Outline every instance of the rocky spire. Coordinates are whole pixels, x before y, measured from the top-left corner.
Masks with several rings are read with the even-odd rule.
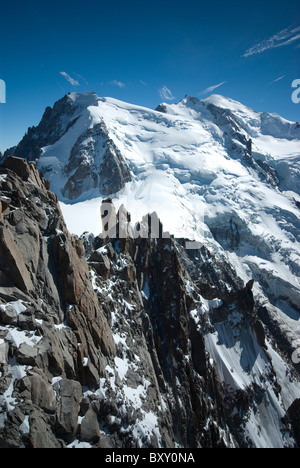
[[[244,285],[224,259],[217,258],[205,246],[195,251],[185,251],[183,241],[161,236],[153,236],[153,230],[148,229],[148,236],[132,236],[120,237],[120,222],[130,224],[130,216],[124,206],[117,213],[110,201],[106,201],[115,220],[102,219],[109,235],[91,239],[87,255],[82,241],[68,232],[55,195],[49,189],[49,184],[39,174],[34,164],[18,158],[7,158],[4,166],[0,168],[0,448],[52,448],[77,446],[81,443],[94,448],[137,448],[214,447],[293,446],[299,443],[297,420],[298,401],[294,396],[299,388],[298,378],[286,359],[276,352],[281,345],[278,339],[275,346],[260,319],[253,291],[253,282]],[[119,237],[110,235],[116,223]],[[162,225],[157,222],[159,234],[163,233]],[[147,215],[140,224],[150,222]]]

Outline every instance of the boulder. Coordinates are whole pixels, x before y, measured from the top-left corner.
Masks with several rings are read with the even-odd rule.
[[[70,241],[66,236],[66,234],[58,234],[54,240],[54,246],[57,265],[57,270],[59,273],[59,278],[63,295],[67,303],[72,304],[78,304],[79,301],[85,289],[85,274],[84,263],[80,261],[80,259],[75,249]]]
[[[92,266],[96,271],[99,275],[105,279],[109,279],[111,267],[109,259],[106,255],[103,255],[99,250],[95,250],[90,257],[89,262],[90,266]]]
[[[51,430],[51,428],[49,427],[47,419],[43,413],[35,409],[31,413],[29,417],[29,422],[30,432],[29,439],[30,447],[36,449],[45,449],[43,448],[51,449],[62,448],[63,444],[55,435]]]
[[[99,387],[99,381],[100,377],[98,371],[91,361],[92,360],[87,358],[87,363],[84,363],[81,367],[80,371],[79,371],[82,384],[83,385],[87,387],[92,391],[96,391]]]
[[[47,329],[44,328],[45,336],[41,340],[36,346],[38,353],[36,360],[36,365],[48,375],[48,373],[54,376],[60,376],[64,371],[64,360],[62,351],[58,337]]]
[[[13,309],[8,305],[0,305],[0,323],[4,325],[9,325],[13,324],[16,325],[18,320],[16,315]]]
[[[34,288],[31,280],[30,275],[26,267],[22,254],[19,249],[9,228],[5,226],[0,226],[0,267],[5,273],[14,283],[17,287],[23,291],[30,291]]]
[[[57,414],[56,431],[57,435],[70,444],[74,440],[78,426],[78,417],[80,410],[80,402],[82,394],[82,388],[79,382],[65,379],[62,379],[53,386],[56,393]]]
[[[56,399],[54,391],[52,387],[46,379],[42,375],[35,374],[30,377],[31,389],[31,394],[32,402],[47,413],[55,413],[56,409]]]
[[[95,443],[99,441],[100,437],[100,433],[98,420],[96,414],[92,408],[89,408],[82,420],[81,422],[80,431],[80,440],[84,442]]]
[[[36,359],[38,354],[38,350],[34,347],[30,346],[26,343],[22,343],[16,352],[16,358],[18,363],[22,365],[26,365],[35,366],[36,364]]]
[[[129,265],[122,269],[122,271],[120,273],[121,278],[125,281],[127,281],[130,283],[134,283],[134,282],[136,279],[136,269],[134,265]]]
[[[11,156],[8,156],[4,161],[3,165],[4,167],[13,171],[24,181],[28,181],[31,172],[30,167],[26,160],[24,159]]]
[[[8,353],[9,347],[8,343],[1,339],[0,340],[0,366],[3,365],[1,366],[7,365]]]

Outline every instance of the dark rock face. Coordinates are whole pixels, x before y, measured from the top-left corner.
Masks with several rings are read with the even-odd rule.
[[[73,440],[78,430],[78,417],[83,384],[92,388],[100,377],[100,371],[104,364],[101,357],[115,355],[115,345],[111,332],[89,278],[90,274],[85,258],[82,242],[70,235],[66,228],[55,196],[47,190],[47,184],[39,175],[34,165],[15,158],[7,158],[4,167],[0,169],[5,181],[1,183],[1,196],[10,195],[10,202],[6,206],[1,219],[0,259],[1,345],[1,378],[2,396],[8,391],[12,398],[23,402],[16,406],[21,424],[29,418],[30,432],[13,436],[15,430],[13,421],[14,405],[9,412],[5,397],[1,396],[1,413],[0,446],[56,447]],[[11,371],[14,367],[20,369],[20,378],[13,377]],[[89,356],[89,362],[85,364],[85,356]]]
[[[292,427],[296,441],[297,447],[298,449],[300,446],[300,399],[296,399],[293,403],[288,410],[288,415],[291,422]]]
[[[127,165],[120,152],[108,136],[108,131],[103,121],[97,125],[83,133],[72,148],[68,164],[64,171],[65,175],[69,178],[61,193],[66,199],[73,200],[77,198],[85,192],[93,189],[97,189],[105,196],[118,192],[123,188],[127,182],[131,181],[131,174]]]
[[[11,155],[20,158],[24,158],[28,161],[38,161],[42,154],[42,148],[57,143],[70,130],[74,128],[81,117],[83,121],[80,128],[80,135],[71,148],[68,157],[68,162],[63,164],[60,169],[65,181],[57,191],[58,195],[68,201],[74,201],[84,194],[96,189],[100,195],[106,196],[116,193],[123,189],[126,183],[132,180],[131,172],[121,153],[108,135],[108,131],[103,121],[90,128],[86,128],[86,120],[82,116],[89,105],[96,105],[99,98],[94,93],[86,93],[84,104],[74,101],[67,95],[56,103],[52,108],[48,107],[45,112],[39,125],[28,129],[27,133],[17,146],[6,151],[4,155],[6,159]],[[40,164],[40,170],[50,177],[53,170],[52,166]]]
[[[0,169],[0,403],[0,448],[59,448],[84,443],[96,448],[252,447],[258,445],[257,434],[271,426],[282,446],[293,446],[298,443],[298,407],[296,402],[289,408],[281,408],[282,366],[277,376],[278,361],[289,374],[289,383],[298,384],[297,377],[282,359],[269,354],[272,338],[259,317],[263,317],[253,295],[253,282],[244,285],[224,259],[216,258],[206,247],[193,251],[185,251],[183,241],[170,238],[118,238],[84,236],[83,240],[70,235],[62,218],[56,196],[50,193],[48,183],[38,174],[35,165],[10,157]],[[129,215],[122,206],[117,218],[116,233],[121,234],[121,219],[131,220]],[[266,447],[276,444],[264,434]],[[237,358],[228,364],[229,356]],[[149,222],[147,215],[141,223]]]
[[[21,141],[17,146],[6,151],[4,156],[14,155],[16,157],[25,158],[29,161],[36,161],[39,157],[41,148],[44,146],[55,143],[67,130],[61,118],[62,114],[71,117],[74,111],[72,107],[72,103],[68,97],[69,96],[65,96],[56,103],[53,108],[47,107],[40,123],[37,127],[28,128],[27,132]],[[72,121],[73,125],[76,121]]]

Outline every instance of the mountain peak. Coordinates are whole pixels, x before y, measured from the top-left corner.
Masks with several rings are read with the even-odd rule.
[[[221,430],[236,428],[224,445],[289,446],[293,443],[285,417],[288,407],[293,422],[297,415],[299,390],[298,373],[297,344],[299,340],[300,190],[299,126],[276,115],[256,112],[231,99],[213,95],[203,100],[188,96],[176,104],[163,104],[158,111],[108,98],[100,98],[94,93],[71,93],[46,110],[39,125],[30,129],[14,151],[15,155],[34,160],[58,197],[66,226],[61,219],[56,197],[49,192],[49,184],[40,180],[32,164],[12,157],[0,169],[0,280],[4,278],[4,298],[0,302],[0,315],[5,321],[32,331],[33,321],[30,308],[27,315],[19,311],[38,301],[38,318],[60,325],[59,332],[66,333],[63,350],[70,350],[62,363],[60,350],[54,352],[58,360],[49,376],[48,389],[53,376],[69,377],[72,382],[54,380],[59,401],[67,385],[72,389],[77,382],[91,386],[91,406],[77,405],[72,433],[64,433],[66,443],[77,435],[78,415],[81,419],[80,435],[82,439],[92,420],[99,441],[99,419],[108,434],[120,433],[133,446],[146,434],[151,434],[149,444],[173,446],[170,435],[175,428],[174,442],[185,447],[212,443],[202,431],[207,427],[216,441],[216,430],[221,420],[216,425],[209,410],[213,401],[226,403],[221,412],[226,423]],[[51,361],[40,357],[45,345],[8,350],[14,332],[9,329],[5,344],[2,332],[0,342],[7,373],[14,351],[20,363],[39,366]],[[99,236],[106,213],[100,212],[104,198],[129,227],[125,240],[110,234],[108,242]],[[113,333],[109,354],[95,319],[98,311],[99,325],[103,312]],[[157,239],[153,238],[154,229],[142,230],[146,213],[157,213]],[[83,245],[67,233],[66,225],[73,234],[92,233],[83,236],[90,256],[90,272],[85,262]],[[18,292],[6,303],[9,293],[8,276],[23,291],[28,283],[29,297]],[[47,324],[38,335],[48,342],[52,335]],[[23,401],[25,382],[12,385]],[[69,335],[79,326],[80,347]],[[48,423],[55,431],[60,424],[51,416]],[[85,291],[98,294],[91,301],[83,296]],[[171,234],[167,237],[161,236],[161,224]],[[13,408],[7,389],[3,398]],[[54,317],[53,302],[56,298],[58,315]],[[192,394],[200,401],[189,398],[191,388],[198,390]],[[0,419],[0,446],[4,419]],[[137,413],[130,411],[135,401]],[[94,342],[96,349],[84,346]],[[20,310],[20,298],[26,298]],[[104,309],[98,310],[98,298]],[[53,337],[59,331],[53,325]],[[154,374],[148,366],[153,361]]]
[[[95,92],[86,92],[82,93],[72,92],[67,94],[67,96],[70,101],[82,107],[88,107],[92,105],[96,105],[99,99],[100,99]]]
[[[217,106],[218,107],[231,108],[232,110],[237,109],[241,107],[247,107],[240,103],[240,102],[228,97],[223,96],[223,95],[216,94],[212,94],[207,97],[203,99],[202,98],[202,102],[207,103],[211,103]]]

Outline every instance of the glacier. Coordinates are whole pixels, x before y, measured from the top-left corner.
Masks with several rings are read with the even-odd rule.
[[[300,218],[300,125],[273,114],[255,111],[229,98],[214,94],[203,100],[188,96],[176,104],[162,103],[154,110],[90,93],[71,93],[46,111],[40,125],[31,129],[14,151],[14,155],[26,157],[28,144],[32,150],[31,160],[36,160],[38,168],[50,182],[51,190],[57,194],[63,215],[70,232],[79,236],[86,232],[98,237],[102,230],[100,208],[103,200],[110,199],[117,209],[123,206],[131,213],[131,224],[139,223],[147,213],[157,213],[164,227],[176,239],[195,241],[206,248],[220,264],[229,265],[245,285],[254,280],[253,294],[264,323],[273,327],[272,334],[266,336],[269,359],[262,350],[254,333],[243,332],[241,314],[233,309],[225,321],[214,323],[214,328],[205,334],[205,346],[223,381],[228,387],[228,393],[247,389],[252,383],[264,389],[265,395],[256,412],[252,409],[245,430],[255,446],[284,446],[280,420],[284,415],[283,407],[288,408],[299,395],[299,382],[288,377],[290,370],[273,341],[274,336],[283,341],[292,362],[293,344],[300,341]],[[116,377],[123,381],[131,363],[126,359],[115,358],[114,365],[106,370],[111,374],[111,387],[115,388]],[[127,400],[138,406],[147,386],[145,381],[143,387],[132,390],[124,385]],[[220,296],[210,301],[201,297],[201,307],[211,314],[223,304]],[[146,413],[144,427],[135,427],[136,432],[147,432],[147,428],[155,427],[155,415]],[[269,384],[272,380],[272,361],[282,390],[279,397]],[[125,337],[117,333],[112,322],[114,341],[126,349]],[[149,284],[145,281],[141,295],[146,301],[150,297]],[[194,258],[199,265],[206,261],[195,247]],[[198,311],[189,312],[198,327]],[[105,397],[105,385],[98,390]],[[110,294],[109,281],[105,295]]]
[[[276,114],[255,111],[234,100],[218,95],[212,95],[202,100],[188,96],[176,104],[162,103],[154,110],[106,97],[102,98],[91,92],[80,94],[72,92],[56,103],[53,109],[47,108],[39,127],[33,127],[16,149],[14,154],[25,156],[26,144],[37,149],[34,155],[39,169],[50,182],[51,189],[57,194],[64,217],[71,232],[80,236],[86,231],[98,236],[102,229],[100,214],[100,203],[109,196],[118,210],[123,204],[131,214],[133,224],[139,222],[146,213],[157,212],[164,226],[176,238],[185,238],[206,245],[219,255],[225,257],[244,281],[255,280],[255,293],[262,303],[267,302],[280,326],[285,328],[290,342],[300,339],[299,318],[300,266],[299,223],[300,123],[290,122]],[[106,178],[113,181],[108,188]]]
[[[300,125],[288,121],[275,114],[256,112],[229,98],[213,95],[203,100],[188,96],[176,104],[162,104],[155,110],[122,102],[112,98],[100,98],[94,93],[72,93],[65,97],[71,110],[65,115],[60,112],[61,137],[53,144],[41,148],[38,166],[50,181],[52,190],[57,193],[66,222],[71,232],[80,235],[86,230],[97,236],[101,231],[100,204],[108,194],[117,208],[124,204],[131,214],[133,222],[138,222],[146,213],[157,212],[164,226],[175,237],[198,241],[208,246],[220,256],[224,255],[244,281],[255,280],[255,293],[262,303],[267,302],[277,320],[286,331],[290,342],[300,339],[299,320],[300,264],[299,251],[299,214],[300,198],[299,191]],[[74,155],[75,142],[80,141],[81,166],[99,167],[106,148],[106,139],[111,142],[130,170],[131,180],[109,194],[101,192],[101,184],[87,186],[71,200],[64,196],[64,188],[78,166],[68,173],[66,169]],[[106,131],[99,135],[97,129],[100,124]]]

